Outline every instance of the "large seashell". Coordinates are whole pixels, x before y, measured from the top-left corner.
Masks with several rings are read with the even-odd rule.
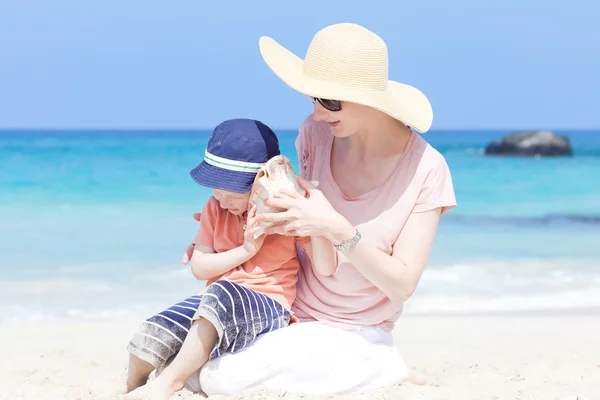
[[[270,159],[261,169],[256,176],[251,191],[249,202],[249,209],[256,204],[256,214],[281,212],[281,209],[269,207],[264,204],[265,200],[271,197],[282,189],[286,189],[298,192],[301,196],[306,196],[306,190],[299,184],[298,179],[288,158],[282,155],[278,155]],[[263,234],[264,229],[274,224],[269,222],[264,222],[260,224],[260,228],[254,236],[256,238]]]

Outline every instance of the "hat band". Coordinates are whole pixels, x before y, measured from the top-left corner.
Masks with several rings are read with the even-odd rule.
[[[246,162],[237,160],[233,160],[221,157],[214,155],[207,151],[205,152],[204,160],[209,164],[215,166],[215,167],[232,171],[243,172],[258,173],[261,168],[266,164],[264,163],[258,163]]]

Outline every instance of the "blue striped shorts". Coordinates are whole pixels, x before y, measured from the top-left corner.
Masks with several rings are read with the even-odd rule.
[[[205,318],[215,327],[218,336],[216,345],[210,356],[210,360],[225,352],[236,352],[248,346],[261,334],[277,329],[288,326],[290,321],[290,313],[278,302],[267,296],[226,280],[219,280],[209,286],[204,295],[192,296],[145,320],[134,335],[127,348],[130,353],[158,368],[164,366],[167,361],[179,351],[194,321],[201,317]]]

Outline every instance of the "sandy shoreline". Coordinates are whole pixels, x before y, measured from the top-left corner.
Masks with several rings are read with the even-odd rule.
[[[455,316],[401,317],[395,332],[396,343],[407,364],[428,375],[428,383],[422,387],[408,384],[363,394],[338,396],[333,398],[375,399],[600,399],[600,319],[597,315],[503,316]],[[115,399],[122,389],[125,375],[127,355],[125,345],[140,321],[136,319],[100,322],[60,323],[37,325],[0,325],[0,349],[2,357],[0,364],[0,399]],[[282,393],[259,393],[236,397],[246,399],[277,399]],[[200,399],[198,395],[182,393],[173,398],[186,399]],[[313,397],[287,393],[285,399],[309,399]]]

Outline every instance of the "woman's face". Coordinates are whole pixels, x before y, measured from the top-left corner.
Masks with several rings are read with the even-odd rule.
[[[369,125],[372,118],[376,118],[375,110],[370,107],[348,102],[341,102],[341,111],[331,111],[326,108],[318,101],[314,101],[314,111],[313,116],[314,120],[328,123],[334,136],[341,138],[350,136],[359,131],[363,130],[365,126]]]

